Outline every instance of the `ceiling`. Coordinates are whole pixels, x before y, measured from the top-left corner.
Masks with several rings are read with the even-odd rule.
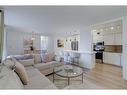
[[[43,33],[47,33],[47,34],[56,32],[56,30],[62,28],[62,27],[79,26],[85,26],[83,27],[90,25],[112,19],[127,15],[127,6],[4,6],[0,7],[3,8],[5,12],[5,23],[7,26],[22,30],[27,31],[35,31]]]

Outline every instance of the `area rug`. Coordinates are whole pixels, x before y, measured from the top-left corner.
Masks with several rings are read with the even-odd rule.
[[[70,84],[68,86],[68,80],[65,78],[60,77],[56,75],[55,74],[55,79],[54,83],[58,89],[103,89],[105,88],[97,84],[92,82],[85,77],[85,73],[84,75],[84,80],[82,84],[81,77],[81,76],[75,78],[71,78],[70,80]],[[54,76],[51,75],[47,76],[48,79],[53,82],[53,77]]]

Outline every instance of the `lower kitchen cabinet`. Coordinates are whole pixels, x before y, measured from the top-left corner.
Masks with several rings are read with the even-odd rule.
[[[114,65],[121,66],[121,55],[123,54],[119,53],[114,53],[108,52],[104,52],[103,55],[103,62],[107,64],[113,64]]]

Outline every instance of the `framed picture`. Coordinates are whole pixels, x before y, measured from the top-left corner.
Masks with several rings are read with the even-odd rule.
[[[59,48],[64,47],[64,41],[59,39],[58,41],[57,39],[57,47],[61,47]]]

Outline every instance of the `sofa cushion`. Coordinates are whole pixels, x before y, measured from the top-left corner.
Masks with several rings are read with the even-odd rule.
[[[15,74],[14,70],[11,69],[5,66],[4,66],[0,74],[1,75],[4,77],[0,78],[0,89],[24,89],[24,87],[20,79],[16,73]]]
[[[45,63],[39,63],[34,65],[34,67],[42,71],[42,70],[52,68],[53,70],[54,66],[59,66],[63,64],[62,62],[52,61],[51,62]]]
[[[26,67],[26,70],[30,79],[28,84],[26,86],[25,84],[25,89],[57,89],[55,85],[45,76],[39,72],[36,68],[32,67]]]
[[[36,64],[33,66],[40,70],[47,69],[51,67],[52,63],[39,63],[37,64]]]
[[[24,84],[26,85],[28,83],[29,79],[26,71],[23,65],[21,64],[17,61],[18,62],[14,62],[16,63],[15,68],[15,70],[19,77],[23,83]]]
[[[25,66],[30,66],[34,65],[34,59],[26,59],[24,60],[18,60],[19,62]]]
[[[52,66],[59,66],[65,64],[63,62],[53,61],[47,63],[53,64]],[[51,65],[50,66],[51,66]]]

